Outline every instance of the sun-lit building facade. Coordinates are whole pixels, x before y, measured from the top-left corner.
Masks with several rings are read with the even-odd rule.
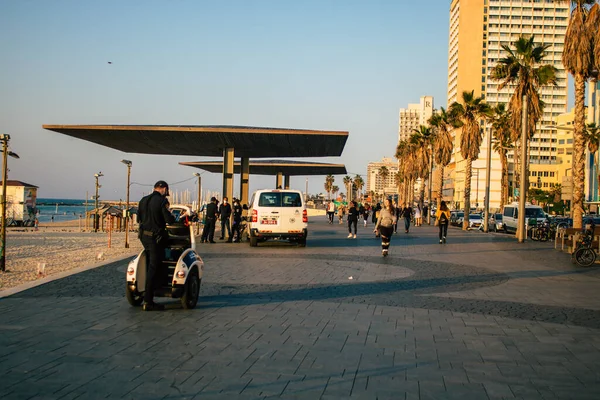
[[[421,125],[427,126],[429,118],[432,116],[434,109],[434,101],[432,96],[421,96],[419,104],[408,104],[408,108],[401,108],[399,111],[399,141],[408,140],[416,128],[417,131]]]
[[[530,164],[533,170],[552,170],[557,162],[557,134],[552,122],[558,115],[567,112],[567,74],[561,61],[564,40],[569,18],[569,2],[555,2],[551,0],[452,0],[450,8],[450,17],[448,67],[448,105],[461,100],[462,91],[474,91],[475,96],[484,95],[485,101],[492,105],[508,102],[514,88],[497,89],[500,83],[489,78],[491,70],[505,53],[501,45],[511,45],[522,35],[535,35],[535,43],[549,45],[546,62],[558,68],[558,81],[556,86],[542,88],[541,96],[546,105],[535,135],[530,144]],[[455,130],[453,134],[454,142],[454,155],[447,174],[447,183],[444,188],[444,197],[456,206],[464,205],[465,162],[460,155],[460,130]],[[486,129],[478,160],[473,162],[473,175],[471,179],[471,203],[479,202],[481,207],[484,200],[489,129]],[[501,168],[498,154],[492,151],[491,164],[490,205],[492,209],[500,207]],[[508,160],[512,163],[512,153]]]
[[[367,167],[367,172],[366,193],[369,194],[373,192],[378,195],[397,193],[397,187],[395,183],[395,176],[399,170],[397,160],[392,158],[384,157],[380,162],[370,162]],[[387,167],[388,173],[385,179],[380,173],[382,167]]]

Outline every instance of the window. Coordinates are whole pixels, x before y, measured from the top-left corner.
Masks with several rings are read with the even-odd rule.
[[[266,193],[261,193],[259,200],[259,206],[264,207],[302,207],[302,201],[300,196],[298,193],[288,192],[268,192]]]
[[[573,139],[567,139],[566,143],[568,144],[572,144],[573,143]]]

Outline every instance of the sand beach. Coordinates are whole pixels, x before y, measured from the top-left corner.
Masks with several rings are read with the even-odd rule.
[[[135,232],[130,232],[129,237],[130,248],[124,248],[125,232],[111,232],[111,248],[108,247],[108,233],[80,232],[78,220],[52,223],[44,223],[40,225],[37,231],[33,228],[7,228],[6,253],[6,272],[0,274],[0,291],[48,276],[76,268],[95,264],[99,262],[137,254],[142,248]],[[38,274],[38,263],[45,263],[45,270],[43,275]]]

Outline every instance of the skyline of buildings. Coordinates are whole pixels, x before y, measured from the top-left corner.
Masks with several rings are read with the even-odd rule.
[[[557,139],[553,119],[567,111],[567,74],[561,61],[564,39],[569,20],[569,3],[555,3],[549,0],[533,2],[529,0],[453,0],[450,6],[448,61],[448,105],[461,100],[462,91],[474,91],[475,96],[483,95],[486,102],[493,106],[502,103],[507,104],[515,88],[509,87],[499,90],[499,82],[489,79],[491,70],[504,55],[503,45],[511,45],[522,35],[535,35],[535,41],[549,46],[545,62],[554,65],[558,70],[557,87],[542,87],[541,98],[546,104],[543,115],[538,124],[536,134],[530,142],[530,169],[539,173],[556,169],[557,155]],[[460,130],[455,130],[453,134],[454,142],[453,158],[444,177],[444,198],[458,206],[464,203],[465,163],[460,153]],[[483,201],[485,193],[486,168],[489,130],[486,126],[478,160],[474,161],[471,188],[471,202]],[[501,167],[498,154],[492,151],[491,161],[490,208],[500,208]],[[512,153],[508,159],[512,163]]]

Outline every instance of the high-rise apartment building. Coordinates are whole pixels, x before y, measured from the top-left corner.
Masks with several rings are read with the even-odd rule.
[[[501,45],[511,45],[521,36],[535,35],[535,43],[549,45],[545,63],[552,64],[558,69],[558,86],[541,88],[541,98],[546,104],[543,115],[538,124],[536,133],[530,144],[530,165],[538,165],[538,169],[549,168],[557,161],[556,131],[553,125],[554,118],[567,111],[567,74],[561,61],[564,40],[569,18],[569,2],[556,2],[549,0],[452,0],[450,8],[448,83],[448,105],[461,100],[462,91],[474,91],[475,96],[483,95],[486,101],[491,105],[508,102],[512,94],[513,88],[498,89],[500,82],[489,79],[491,70],[505,53]],[[454,157],[448,169],[450,184],[444,189],[444,197],[458,206],[464,205],[465,163],[460,154],[460,129],[454,133]],[[486,129],[478,160],[473,163],[473,173],[471,185],[471,203],[479,199],[482,207],[485,190],[485,170],[489,129]],[[492,209],[500,207],[500,164],[498,155],[492,151],[492,160],[490,205]]]
[[[420,99],[420,103],[416,104],[409,104],[407,108],[401,108],[399,112],[399,141],[407,140],[416,128],[418,130],[421,125],[427,125],[427,122],[433,113],[433,96],[422,96]]]
[[[399,170],[397,161],[392,158],[384,157],[380,162],[370,162],[367,167],[367,174],[366,191],[368,195],[372,191],[377,194],[396,193],[397,191],[397,186],[395,183],[395,176]],[[382,166],[384,166],[388,169],[388,176],[384,179],[380,172]]]

